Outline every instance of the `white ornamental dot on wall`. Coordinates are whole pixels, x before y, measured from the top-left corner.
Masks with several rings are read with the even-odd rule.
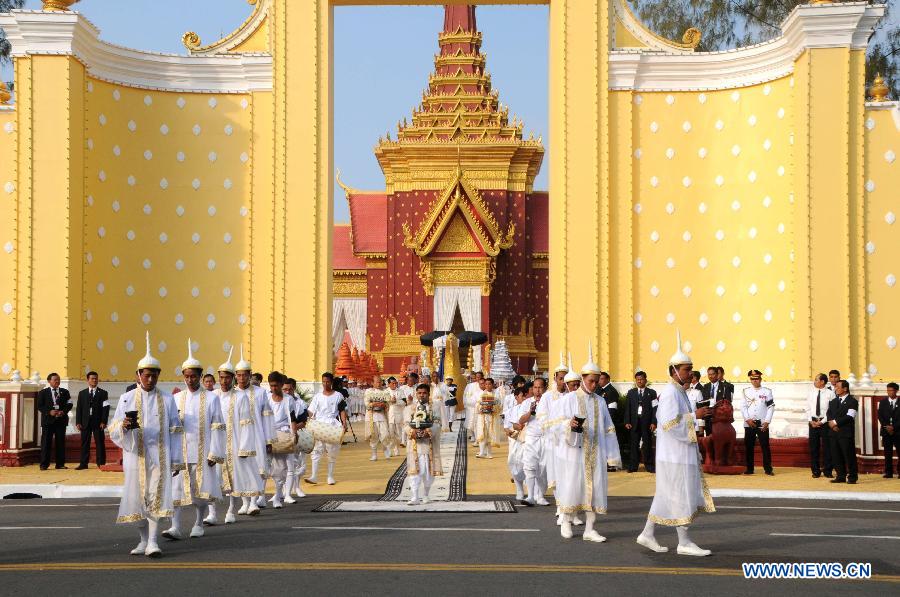
[[[243,260],[241,260],[238,265],[239,269],[242,271],[246,271],[249,265],[247,261]]]
[[[784,292],[786,288],[786,284],[785,284],[784,280],[780,280],[777,286],[779,292]]]
[[[640,214],[642,210],[642,206],[640,203],[636,203],[633,208],[633,209],[636,214]]]
[[[15,190],[15,185],[12,181],[7,181],[4,185],[4,191],[8,194],[12,194]]]
[[[168,236],[165,232],[161,232],[159,236],[159,241],[161,244],[165,244],[168,240]]]
[[[115,145],[112,149],[114,156],[119,157],[121,154],[121,148],[117,145]]]
[[[192,297],[196,298],[200,296],[200,292],[199,288],[195,286],[191,289],[191,293]]]
[[[724,286],[720,285],[716,287],[716,291],[717,296],[721,297],[725,295],[726,290],[725,290]]]
[[[153,155],[152,153],[149,149],[144,151],[143,155],[146,161],[152,160]]]
[[[634,152],[634,155],[637,160],[640,160],[642,156],[642,152],[641,148],[637,148]]]
[[[195,136],[199,136],[200,135],[202,130],[199,124],[195,124],[192,128],[192,132]]]
[[[779,223],[777,227],[777,230],[779,234],[783,234],[785,230],[785,227],[783,223]]]
[[[249,156],[246,152],[242,152],[240,155],[240,162],[246,164],[249,160]]]
[[[175,210],[177,215],[180,217],[184,215],[185,211],[184,207],[180,205],[178,205]]]
[[[868,254],[872,254],[875,252],[876,248],[875,243],[871,241],[870,241],[865,244],[865,249]]]
[[[150,269],[152,265],[150,260],[148,259],[144,259],[142,263],[143,268],[146,269]]]
[[[675,260],[671,257],[667,257],[665,264],[668,269],[672,269],[674,268],[676,264]]]
[[[738,268],[741,264],[741,260],[739,256],[734,256],[731,262],[733,266],[733,267]]]
[[[699,103],[701,104],[705,104],[707,100],[707,97],[705,93],[700,93],[697,98]]]
[[[870,316],[876,314],[877,310],[876,304],[874,303],[869,303],[867,306],[867,311]]]
[[[725,234],[723,230],[720,229],[716,231],[715,236],[716,240],[720,241],[724,240],[725,236]]]
[[[874,191],[876,187],[875,183],[870,178],[865,184],[865,188],[867,192],[874,192]]]
[[[690,121],[684,121],[682,125],[682,130],[686,133],[690,132],[692,128]]]
[[[653,230],[650,235],[650,240],[654,243],[658,242],[660,238],[658,231],[654,230]]]
[[[687,298],[689,298],[692,294],[692,290],[690,286],[685,286],[682,290],[682,294]]]
[[[10,315],[13,311],[13,306],[10,302],[6,302],[3,306],[3,310],[5,314]]]
[[[181,313],[177,313],[175,316],[174,320],[177,325],[181,325],[184,321],[184,317]]]
[[[223,186],[225,190],[229,190],[232,188],[233,184],[231,180],[232,179],[226,178],[223,182]]]
[[[766,96],[770,95],[772,89],[771,85],[767,84],[763,86],[763,94]]]
[[[742,372],[742,368],[738,365],[735,365],[732,370],[733,375],[736,377],[740,376]]]
[[[183,109],[186,105],[186,101],[183,97],[179,97],[176,102],[176,104],[179,109]]]
[[[98,349],[99,350],[103,350],[104,346],[104,342],[101,338],[96,341],[96,345]]]
[[[4,132],[8,134],[11,134],[15,129],[14,123],[12,122],[8,122],[4,124]]]
[[[643,99],[642,95],[638,94],[636,96],[635,94],[633,101],[635,105],[641,105],[643,101]]]
[[[135,290],[133,286],[130,285],[126,287],[125,291],[127,296],[133,296],[135,292]]]
[[[163,135],[167,135],[169,132],[169,128],[167,124],[162,124],[160,127],[160,133]]]
[[[705,257],[701,257],[698,262],[699,267],[702,269],[706,269],[708,266],[708,261]]]
[[[88,308],[85,312],[85,320],[89,321],[92,320],[92,311],[89,309]]]
[[[889,349],[891,350],[895,349],[897,345],[897,341],[895,337],[893,336],[888,336],[886,340],[886,343]]]
[[[887,161],[890,165],[894,162],[896,158],[896,154],[893,150],[889,150],[885,152],[884,157],[885,161]]]
[[[114,200],[111,205],[111,208],[114,213],[117,213],[120,209],[120,204],[118,200]]]
[[[129,131],[134,132],[137,130],[137,125],[135,121],[134,120],[130,120],[127,124],[127,129],[128,127]]]
[[[650,294],[654,297],[658,297],[660,293],[660,291],[658,287],[654,285],[650,288]]]
[[[223,239],[224,243],[229,244],[230,244],[232,240],[232,236],[231,234],[226,232],[223,237]]]
[[[667,323],[672,324],[674,323],[676,318],[675,317],[674,313],[669,312],[668,314],[667,312],[666,319]]]
[[[160,352],[165,352],[167,348],[167,343],[164,341],[160,341],[157,347]]]
[[[650,185],[655,188],[659,185],[659,181],[658,177],[654,176],[653,175],[650,179]]]
[[[192,234],[191,239],[193,243],[194,244],[198,244],[200,241],[200,237],[199,233],[196,232]]]
[[[214,109],[217,105],[217,100],[215,97],[211,97],[207,102],[209,107]]]
[[[143,99],[145,106],[151,106],[153,102],[152,97],[149,95],[145,95]]]
[[[161,287],[158,289],[158,293],[161,298],[165,298],[167,296],[168,292],[166,287]]]
[[[769,139],[765,139],[763,143],[763,147],[765,151],[769,151],[771,149],[772,145],[771,141]]]
[[[136,179],[133,175],[129,175],[127,179],[127,184],[130,186],[135,186],[136,184]]]
[[[690,187],[692,183],[692,179],[690,177],[686,176],[682,179],[682,183],[685,188],[686,188]]]
[[[894,287],[896,283],[896,278],[894,274],[888,274],[885,279],[886,284],[890,287]]]
[[[215,260],[211,259],[210,259],[207,264],[208,269],[211,271],[215,270],[216,264]]]
[[[176,160],[180,162],[184,162],[186,158],[185,153],[182,151],[178,151],[176,154]]]
[[[100,125],[103,126],[107,123],[107,119],[105,115],[106,114],[100,113],[98,119]]]
[[[638,324],[640,324],[642,321],[642,314],[639,312],[638,312],[634,314],[634,321]]]
[[[772,311],[767,309],[764,313],[764,317],[765,321],[770,322],[772,321],[773,317]]]
[[[88,206],[93,206],[94,203],[94,199],[92,195],[88,195],[86,201]]]
[[[192,341],[191,344],[191,350],[195,352],[196,352],[199,350],[200,346],[198,342],[196,341]]]
[[[233,127],[230,123],[224,127],[224,131],[227,136],[231,136],[233,133]]]
[[[771,264],[772,260],[773,259],[771,254],[770,253],[766,253],[763,257],[763,261],[766,265]]]
[[[175,267],[177,271],[181,271],[184,269],[185,265],[183,260],[179,259],[175,261]]]
[[[675,150],[670,147],[666,149],[665,154],[668,160],[669,159],[673,159],[675,155]]]
[[[198,178],[194,178],[196,179],[193,179],[191,184],[193,189],[198,191],[201,185],[201,181]]]
[[[125,344],[125,348],[127,352],[132,352],[134,349],[134,343],[132,340],[128,340]]]
[[[659,351],[660,347],[660,345],[658,341],[654,340],[653,342],[652,340],[650,347],[651,351],[655,353]]]
[[[216,212],[216,208],[214,205],[210,205],[207,211],[209,216],[215,216]]]
[[[151,316],[147,313],[142,314],[142,321],[145,325],[149,324],[151,320]]]
[[[749,347],[752,352],[756,352],[757,351],[759,347],[759,343],[755,340],[751,340],[749,344]]]
[[[705,214],[707,211],[708,207],[706,203],[705,202],[701,202],[698,206],[698,210],[700,214]]]
[[[85,255],[86,261],[88,264],[92,263],[93,259],[93,257],[92,253],[89,252]]]
[[[885,222],[890,225],[893,225],[896,220],[896,217],[893,211],[888,211],[885,216]]]
[[[721,175],[717,175],[714,180],[715,184],[720,187],[724,185],[725,180],[723,176]]]
[[[241,217],[246,217],[249,213],[249,209],[243,206],[242,206],[239,211]]]
[[[240,325],[242,325],[246,324],[247,320],[247,318],[244,314],[240,314],[238,318],[238,321]]]
[[[783,107],[781,108],[779,108],[777,112],[777,118],[782,119],[783,119],[785,115],[785,111]]]
[[[126,238],[130,241],[133,241],[135,238],[135,232],[132,230],[128,230],[126,234]]]
[[[740,100],[740,92],[738,91],[733,91],[731,95],[731,100],[736,103]]]
[[[670,202],[666,204],[665,209],[666,213],[670,215],[672,215],[675,211],[675,207],[673,203]]]
[[[146,215],[150,215],[152,212],[152,206],[149,204],[145,204],[142,208],[143,213]]]
[[[166,178],[162,178],[160,181],[159,185],[161,189],[165,190],[168,188],[169,184],[168,180]]]
[[[675,103],[675,98],[672,94],[668,94],[665,99],[666,103],[671,106]]]
[[[101,182],[105,182],[106,180],[106,174],[104,170],[100,170],[98,174],[98,178]]]
[[[701,325],[705,325],[709,322],[709,318],[707,314],[704,312],[700,313],[700,314],[698,318]]]
[[[211,325],[215,323],[216,319],[214,314],[210,313],[207,317],[207,323]]]
[[[215,151],[211,151],[208,155],[208,160],[211,162],[215,162],[217,159],[217,154]]]
[[[734,200],[731,204],[731,206],[732,210],[736,212],[740,210],[741,208],[741,204],[739,200]]]
[[[748,181],[752,183],[754,183],[757,179],[757,173],[754,171],[750,171],[748,174]]]
[[[726,348],[726,345],[724,341],[720,340],[719,340],[716,345],[717,350],[720,352],[724,352]]]
[[[698,155],[700,159],[704,159],[708,154],[708,150],[704,147],[700,147],[698,150]]]
[[[756,228],[755,227],[751,227],[748,231],[748,237],[751,239],[755,239],[757,236],[758,232]]]
[[[748,291],[750,295],[755,296],[758,292],[758,288],[757,284],[753,283],[749,286]]]
[[[651,132],[655,133],[659,130],[659,126],[657,122],[656,121],[652,121],[649,127]]]
[[[732,146],[731,151],[732,155],[736,157],[740,155],[741,151],[741,149],[739,145],[736,144]]]
[[[873,118],[868,118],[865,123],[865,125],[868,130],[872,130],[875,128],[876,124]]]
[[[225,298],[229,298],[231,295],[231,291],[230,287],[224,287],[222,291],[222,293]]]
[[[634,266],[637,270],[641,268],[643,263],[642,259],[639,257],[634,260]]]
[[[682,238],[684,242],[690,242],[692,239],[692,235],[689,230],[688,232],[687,230],[683,232]]]
[[[757,117],[754,115],[750,115],[748,119],[748,124],[749,126],[754,127],[757,123]]]
[[[120,260],[118,256],[113,256],[111,260],[113,267],[118,267],[120,264]]]

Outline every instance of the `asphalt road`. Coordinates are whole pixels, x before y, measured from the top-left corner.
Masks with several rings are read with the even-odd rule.
[[[673,552],[655,555],[633,542],[645,521],[649,498],[610,498],[610,515],[600,518],[598,529],[609,541],[597,544],[559,537],[552,508],[522,508],[514,514],[311,513],[326,498],[308,499],[278,512],[268,508],[256,519],[239,518],[238,524],[208,528],[204,538],[162,543],[164,557],[158,560],[127,555],[137,541],[136,529],[115,525],[116,500],[0,500],[0,586],[5,595],[95,595],[99,587],[103,595],[234,594],[270,595],[295,591],[314,594],[373,595],[568,595],[644,593],[674,595],[716,592],[759,597],[760,590],[792,594],[813,591],[818,595],[897,594],[900,589],[900,505],[859,502],[831,502],[719,499],[717,514],[703,515],[691,529],[695,542],[714,551],[709,558],[675,556],[675,530],[659,528],[657,538]],[[875,578],[868,580],[745,580],[741,571],[742,562],[870,562]]]

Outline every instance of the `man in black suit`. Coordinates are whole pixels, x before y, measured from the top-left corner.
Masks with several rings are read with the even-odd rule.
[[[898,384],[890,381],[887,385],[887,396],[878,404],[878,417],[881,428],[880,434],[882,439],[885,460],[884,469],[884,478],[891,478],[893,474],[893,455],[895,450],[900,457],[900,399],[898,399]],[[900,477],[900,468],[898,468],[898,477]]]
[[[730,404],[733,400],[734,386],[724,380],[724,368],[719,366],[710,366],[707,370],[707,374],[709,382],[702,387],[702,395],[705,400],[709,400],[710,408],[722,400],[727,400]],[[712,434],[712,415],[704,419],[704,432],[707,436]]]
[[[628,437],[628,433],[624,426],[624,416],[619,407],[619,400],[620,396],[616,388],[611,383],[611,378],[608,372],[604,371],[600,373],[596,393],[602,397],[606,403],[613,423],[615,428],[618,442],[623,463],[627,461],[626,458],[629,444]],[[614,470],[610,466],[607,470]]]
[[[81,433],[81,452],[80,463],[76,470],[88,469],[91,438],[93,435],[96,451],[96,464],[100,466],[105,465],[105,431],[108,421],[110,406],[107,392],[98,387],[99,379],[98,375],[95,371],[91,371],[85,376],[89,387],[79,392],[76,409],[76,427]]]
[[[635,388],[630,389],[627,394],[624,416],[624,425],[630,436],[630,459],[628,465],[628,473],[637,472],[639,465],[639,449],[643,443],[642,451],[645,468],[648,472],[655,473],[654,434],[656,427],[656,414],[658,403],[656,391],[647,387],[647,377],[645,372],[639,370],[635,375]]]
[[[836,396],[829,404],[826,417],[831,431],[830,436],[832,444],[832,457],[836,470],[836,478],[829,481],[833,483],[844,483],[855,484],[857,480],[857,460],[855,452],[855,434],[856,418],[858,411],[858,401],[849,394],[849,383],[845,380],[839,380],[835,385],[835,392]]]
[[[55,455],[56,469],[65,469],[65,438],[68,421],[68,413],[72,407],[69,391],[59,387],[61,379],[57,373],[51,373],[47,378],[49,386],[39,391],[37,407],[41,414],[41,457],[40,466],[41,470],[46,470],[49,466],[53,444],[55,443]]]

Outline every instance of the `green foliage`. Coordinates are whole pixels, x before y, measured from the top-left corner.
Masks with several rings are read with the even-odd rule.
[[[698,50],[704,51],[720,50],[753,44],[771,39],[780,33],[780,24],[797,5],[807,3],[799,0],[628,0],[632,8],[645,25],[658,34],[668,39],[680,42],[684,31],[690,27],[697,27],[702,33],[702,40]],[[892,91],[891,96],[896,99],[900,90],[900,73],[897,68],[900,57],[900,26],[890,13],[896,0],[888,0],[885,17],[879,22],[867,52],[866,81],[869,86],[875,75],[881,72]]]

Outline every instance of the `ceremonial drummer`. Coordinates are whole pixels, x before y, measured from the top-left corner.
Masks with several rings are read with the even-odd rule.
[[[366,390],[364,400],[366,415],[366,435],[372,451],[369,461],[377,461],[377,450],[379,443],[384,451],[385,458],[390,458],[393,444],[389,431],[387,417],[388,403],[391,393],[384,387],[381,375],[375,375],[373,379],[372,387]]]
[[[594,529],[597,512],[605,514],[607,510],[608,466],[621,467],[621,458],[614,425],[605,401],[596,392],[601,371],[593,360],[592,349],[589,343],[587,363],[581,368],[582,380],[579,388],[566,394],[559,410],[568,422],[569,429],[556,451],[556,500],[564,517],[561,527],[561,536],[567,539],[573,537],[571,516],[581,511],[585,512],[585,528],[582,540],[600,543],[607,540]]]
[[[530,416],[533,399],[528,398],[528,391],[525,386],[518,386],[513,389],[513,403],[505,410],[503,426],[505,433],[509,440],[509,446],[507,462],[510,473],[516,488],[516,500],[525,503],[525,483],[524,456],[527,425],[527,421]]]
[[[741,404],[741,410],[744,420],[744,440],[746,459],[746,470],[744,474],[754,474],[755,443],[758,437],[762,452],[763,466],[766,475],[774,475],[772,467],[769,439],[769,428],[774,412],[774,398],[771,390],[761,386],[762,375],[760,371],[754,369],[747,373],[752,387],[744,388]]]
[[[232,361],[233,347],[227,361],[218,367],[218,371],[220,388],[216,391],[225,423],[225,461],[221,466],[222,491],[228,498],[229,505],[224,520],[225,524],[235,523],[235,503],[238,498],[244,503],[240,507],[246,512],[250,507],[251,498],[255,499],[259,494],[258,480],[259,475],[256,463],[256,434],[260,431],[255,423],[249,397],[246,393],[234,390],[235,370]],[[209,507],[210,512],[204,523],[211,525],[216,523],[215,503],[211,503]]]
[[[151,557],[160,557],[162,553],[158,545],[158,527],[161,519],[173,516],[172,493],[172,470],[183,470],[183,431],[173,396],[156,387],[161,369],[159,361],[151,356],[149,332],[146,337],[146,355],[139,361],[136,372],[138,379],[137,387],[121,396],[109,428],[112,441],[123,450],[124,485],[116,522],[120,524],[137,523],[141,542],[129,553]]]
[[[399,455],[399,446],[403,445],[404,439],[407,435],[404,417],[404,405],[399,395],[397,379],[392,376],[388,378],[388,412],[387,416],[388,420],[389,430],[392,440],[394,457]]]
[[[440,422],[435,416],[434,406],[430,396],[430,385],[422,383],[416,387],[416,398],[407,407],[406,411],[409,415],[407,431],[408,438],[407,445],[407,468],[411,491],[411,499],[406,503],[411,506],[429,503],[428,495],[436,474],[435,465],[436,457],[433,450],[434,442],[434,430],[440,428]]]
[[[273,371],[269,374],[267,379],[269,387],[268,407],[272,414],[272,421],[275,434],[272,449],[270,470],[275,486],[275,491],[272,501],[274,509],[279,509],[283,508],[288,471],[293,469],[294,445],[294,432],[292,422],[292,412],[294,406],[291,401],[284,396],[283,387],[287,377],[277,371]]]
[[[255,436],[256,443],[255,452],[255,457],[257,468],[257,474],[256,478],[258,495],[255,499],[251,499],[248,507],[239,509],[238,514],[255,516],[259,513],[259,509],[265,506],[265,489],[266,481],[269,475],[269,464],[267,455],[271,453],[274,436],[271,413],[269,408],[265,390],[260,387],[251,383],[252,365],[244,359],[242,344],[240,350],[240,359],[235,368],[237,385],[236,392],[246,395],[250,405],[256,431]]]
[[[495,419],[499,413],[500,406],[494,392],[494,382],[492,378],[485,378],[483,382],[483,389],[476,403],[476,437],[480,452],[475,457],[480,458],[493,459],[492,448],[497,443]]]
[[[320,426],[331,426],[328,441],[317,436],[315,445],[311,455],[312,469],[311,476],[303,480],[308,483],[315,485],[318,481],[318,473],[321,460],[323,455],[327,455],[327,483],[331,485],[335,484],[334,471],[337,458],[340,450],[342,434],[348,430],[348,417],[342,395],[333,390],[334,375],[330,372],[325,372],[321,377],[323,389],[314,396],[308,408],[309,416]]]
[[[529,506],[539,505],[544,506],[550,503],[544,498],[547,490],[547,475],[544,455],[543,424],[546,419],[546,410],[540,410],[540,404],[546,396],[550,394],[546,390],[546,382],[544,378],[538,377],[533,381],[530,391],[531,395],[526,401],[528,405],[518,422],[524,427],[525,438],[524,442],[523,465],[525,477],[525,487],[529,497],[523,502]]]
[[[206,516],[208,504],[222,498],[219,470],[216,465],[225,462],[225,425],[217,395],[201,387],[202,365],[192,354],[191,340],[188,338],[188,357],[181,366],[186,388],[176,397],[181,425],[184,431],[183,458],[186,467],[175,476],[172,483],[174,513],[171,527],[162,533],[167,539],[178,540],[183,538],[180,528],[181,509],[193,503],[196,511],[195,521],[190,533],[191,538],[204,536],[203,520]]]
[[[688,528],[698,512],[715,512],[714,503],[703,478],[695,428],[695,419],[709,416],[712,409],[705,407],[693,411],[683,385],[689,381],[692,370],[692,360],[682,351],[680,333],[677,337],[677,350],[670,359],[668,369],[670,380],[658,394],[656,454],[656,490],[645,527],[637,539],[637,543],[659,553],[667,552],[668,548],[660,545],[655,538],[655,528],[657,524],[676,527],[678,536],[677,554],[696,556],[710,555],[710,551],[699,547],[690,540]]]

